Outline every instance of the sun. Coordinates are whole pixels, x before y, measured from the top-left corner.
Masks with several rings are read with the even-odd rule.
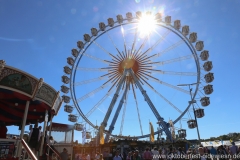
[[[148,35],[155,30],[156,25],[156,21],[155,16],[151,15],[153,14],[148,14],[147,13],[143,14],[139,20],[138,25],[138,29],[141,35]]]

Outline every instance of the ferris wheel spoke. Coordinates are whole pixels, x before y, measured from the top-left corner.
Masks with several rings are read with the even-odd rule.
[[[153,59],[158,58],[159,57],[173,49],[177,47],[183,43],[184,42],[182,39],[180,40],[174,44],[170,46],[164,50],[156,54],[158,55],[155,56],[151,58]]]
[[[136,60],[141,61],[143,61],[141,60],[145,58],[149,55],[144,55],[144,56],[140,58],[139,56]]]
[[[121,31],[124,43],[124,49],[125,51],[123,52],[123,56],[124,54],[126,59],[127,56],[127,52],[126,45],[125,35],[124,31],[125,33],[123,26],[121,24]],[[125,54],[124,53],[125,52]]]
[[[141,73],[151,78],[151,80],[166,86],[174,89],[182,92],[188,94],[190,94],[190,92],[181,88],[170,84],[160,80],[148,74],[144,73],[140,71],[139,73]]]
[[[116,79],[116,78],[118,75],[118,73],[115,74],[111,77],[108,78],[110,79],[103,84],[103,85],[106,84],[114,79]]]
[[[95,41],[92,42],[102,50],[105,52],[103,53],[105,53],[114,59],[112,59],[112,60],[116,59],[114,60],[119,61],[121,61],[119,59],[112,54],[106,50],[99,44]]]
[[[140,77],[137,73],[136,76],[141,84],[144,85],[144,82],[142,82],[141,75]],[[137,87],[136,86],[136,88],[137,88]]]
[[[135,48],[137,37],[137,35],[138,31],[137,33],[138,29],[136,27],[134,35],[134,40],[132,44],[131,53],[132,57],[134,57]]]
[[[116,79],[112,80],[111,84],[112,83],[113,83],[109,90],[111,90],[115,85],[118,86],[116,85],[118,81],[119,83],[120,81],[121,76],[120,74],[117,78],[116,76]]]
[[[148,64],[163,65],[172,63],[186,60],[194,58],[194,56],[192,55],[188,55],[186,56],[180,57],[168,60],[164,61],[160,61],[156,62],[146,63]]]
[[[95,71],[106,72],[114,68],[115,67],[98,68],[88,68],[80,67],[76,67],[76,70],[87,71]]]
[[[118,65],[118,63],[113,61],[103,60],[105,61],[109,63],[109,64]]]
[[[124,59],[124,58],[121,54],[121,53],[117,47],[112,39],[108,33],[109,32],[106,32],[108,37],[113,45],[114,45],[115,48],[121,57],[117,57],[121,60],[120,61]],[[118,56],[118,55],[117,54],[117,56]]]
[[[103,85],[102,85],[98,88],[97,88],[94,90],[85,95],[78,99],[77,98],[77,102],[80,102],[86,99],[100,91],[107,87],[109,84],[105,84]]]
[[[128,100],[128,97],[129,89],[127,88],[126,87],[127,91],[126,95],[124,99],[125,99],[124,104],[123,112],[122,117],[121,125],[120,130],[120,135],[122,135],[123,128],[125,116],[126,108]],[[130,87],[130,86],[129,85],[129,87]]]
[[[155,43],[149,48],[138,57],[139,60],[143,55],[147,54],[152,51],[155,47],[163,41],[170,32],[170,29],[169,31],[168,29],[162,37],[160,36],[159,40],[155,41],[157,42]]]
[[[180,113],[183,113],[181,110],[174,105],[166,98],[161,94],[153,88],[149,86],[148,87],[160,97],[165,101],[176,110]]]
[[[145,63],[150,61],[151,62],[150,58],[156,55],[157,54],[154,54],[145,58],[140,59],[139,61],[140,65],[142,63],[147,64],[151,64],[149,63]]]
[[[101,105],[106,99],[109,95],[110,97],[110,95],[113,91],[114,90],[109,90],[105,96],[100,99],[100,101],[98,101],[96,105],[85,115],[87,118]]]
[[[133,83],[132,84],[132,88],[134,96],[136,107],[138,115],[138,119],[140,127],[141,133],[143,135],[142,125],[141,121],[140,114],[138,106],[138,102],[136,96],[136,94]]]
[[[110,64],[108,61],[104,60],[101,59],[86,53],[82,53],[83,55],[94,60],[107,64]]]
[[[78,86],[83,85],[90,83],[96,82],[101,80],[108,79],[108,78],[104,76],[99,76],[101,77],[91,79],[78,82],[74,83],[74,86]]]
[[[135,53],[134,57],[135,57],[136,60],[141,54],[140,53],[142,49],[145,45],[148,39],[148,37],[146,36],[143,42]]]
[[[102,77],[108,76],[109,78],[115,75],[117,73],[114,71],[112,71],[106,74],[102,75]]]
[[[197,76],[197,73],[195,72],[181,72],[167,71],[158,70],[152,69],[140,69],[140,71],[146,71],[147,70],[152,72],[150,73],[154,72],[152,73],[165,74],[170,75],[185,76]]]
[[[121,54],[117,54],[117,57],[122,60],[124,59],[120,56],[119,55]]]

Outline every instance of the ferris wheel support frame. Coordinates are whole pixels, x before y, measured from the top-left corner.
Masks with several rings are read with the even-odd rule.
[[[160,115],[156,109],[154,105],[144,89],[143,88],[138,79],[135,75],[131,68],[130,69],[126,69],[125,68],[124,73],[118,85],[118,87],[113,99],[106,114],[103,123],[102,121],[102,125],[105,127],[107,126],[107,122],[110,116],[112,110],[115,104],[118,97],[119,92],[121,87],[122,86],[127,75],[130,74],[134,80],[134,81],[140,90],[143,96],[147,102],[150,108],[154,114],[158,121],[161,128],[165,133],[170,141],[172,141],[172,138],[171,133],[169,130],[169,124],[166,122],[164,120]],[[106,134],[105,141],[106,142],[108,142],[110,136],[114,128],[114,126],[115,124],[121,109],[126,95],[129,83],[128,83],[123,94],[118,106],[110,126],[109,127],[108,134]]]

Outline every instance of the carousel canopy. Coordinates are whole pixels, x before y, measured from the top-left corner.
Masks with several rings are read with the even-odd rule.
[[[43,122],[45,117],[45,113],[47,110],[49,117],[52,115],[56,115],[61,105],[62,100],[57,91],[47,84],[43,82],[43,79],[38,79],[27,73],[12,67],[6,66],[0,60],[0,122],[5,122],[6,125],[14,125],[21,126],[27,101],[29,101],[29,108],[27,117],[26,124],[33,124],[37,122]]]

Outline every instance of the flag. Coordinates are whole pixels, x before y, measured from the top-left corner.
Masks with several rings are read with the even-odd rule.
[[[154,142],[154,130],[153,126],[151,122],[149,122],[150,126],[150,141],[153,142]]]
[[[83,127],[82,136],[82,144],[85,144],[86,138],[86,127]]]
[[[230,141],[231,144],[233,142],[231,138]]]
[[[103,133],[104,127],[101,125],[99,128],[99,134],[100,140],[100,144],[104,144],[104,134]]]

